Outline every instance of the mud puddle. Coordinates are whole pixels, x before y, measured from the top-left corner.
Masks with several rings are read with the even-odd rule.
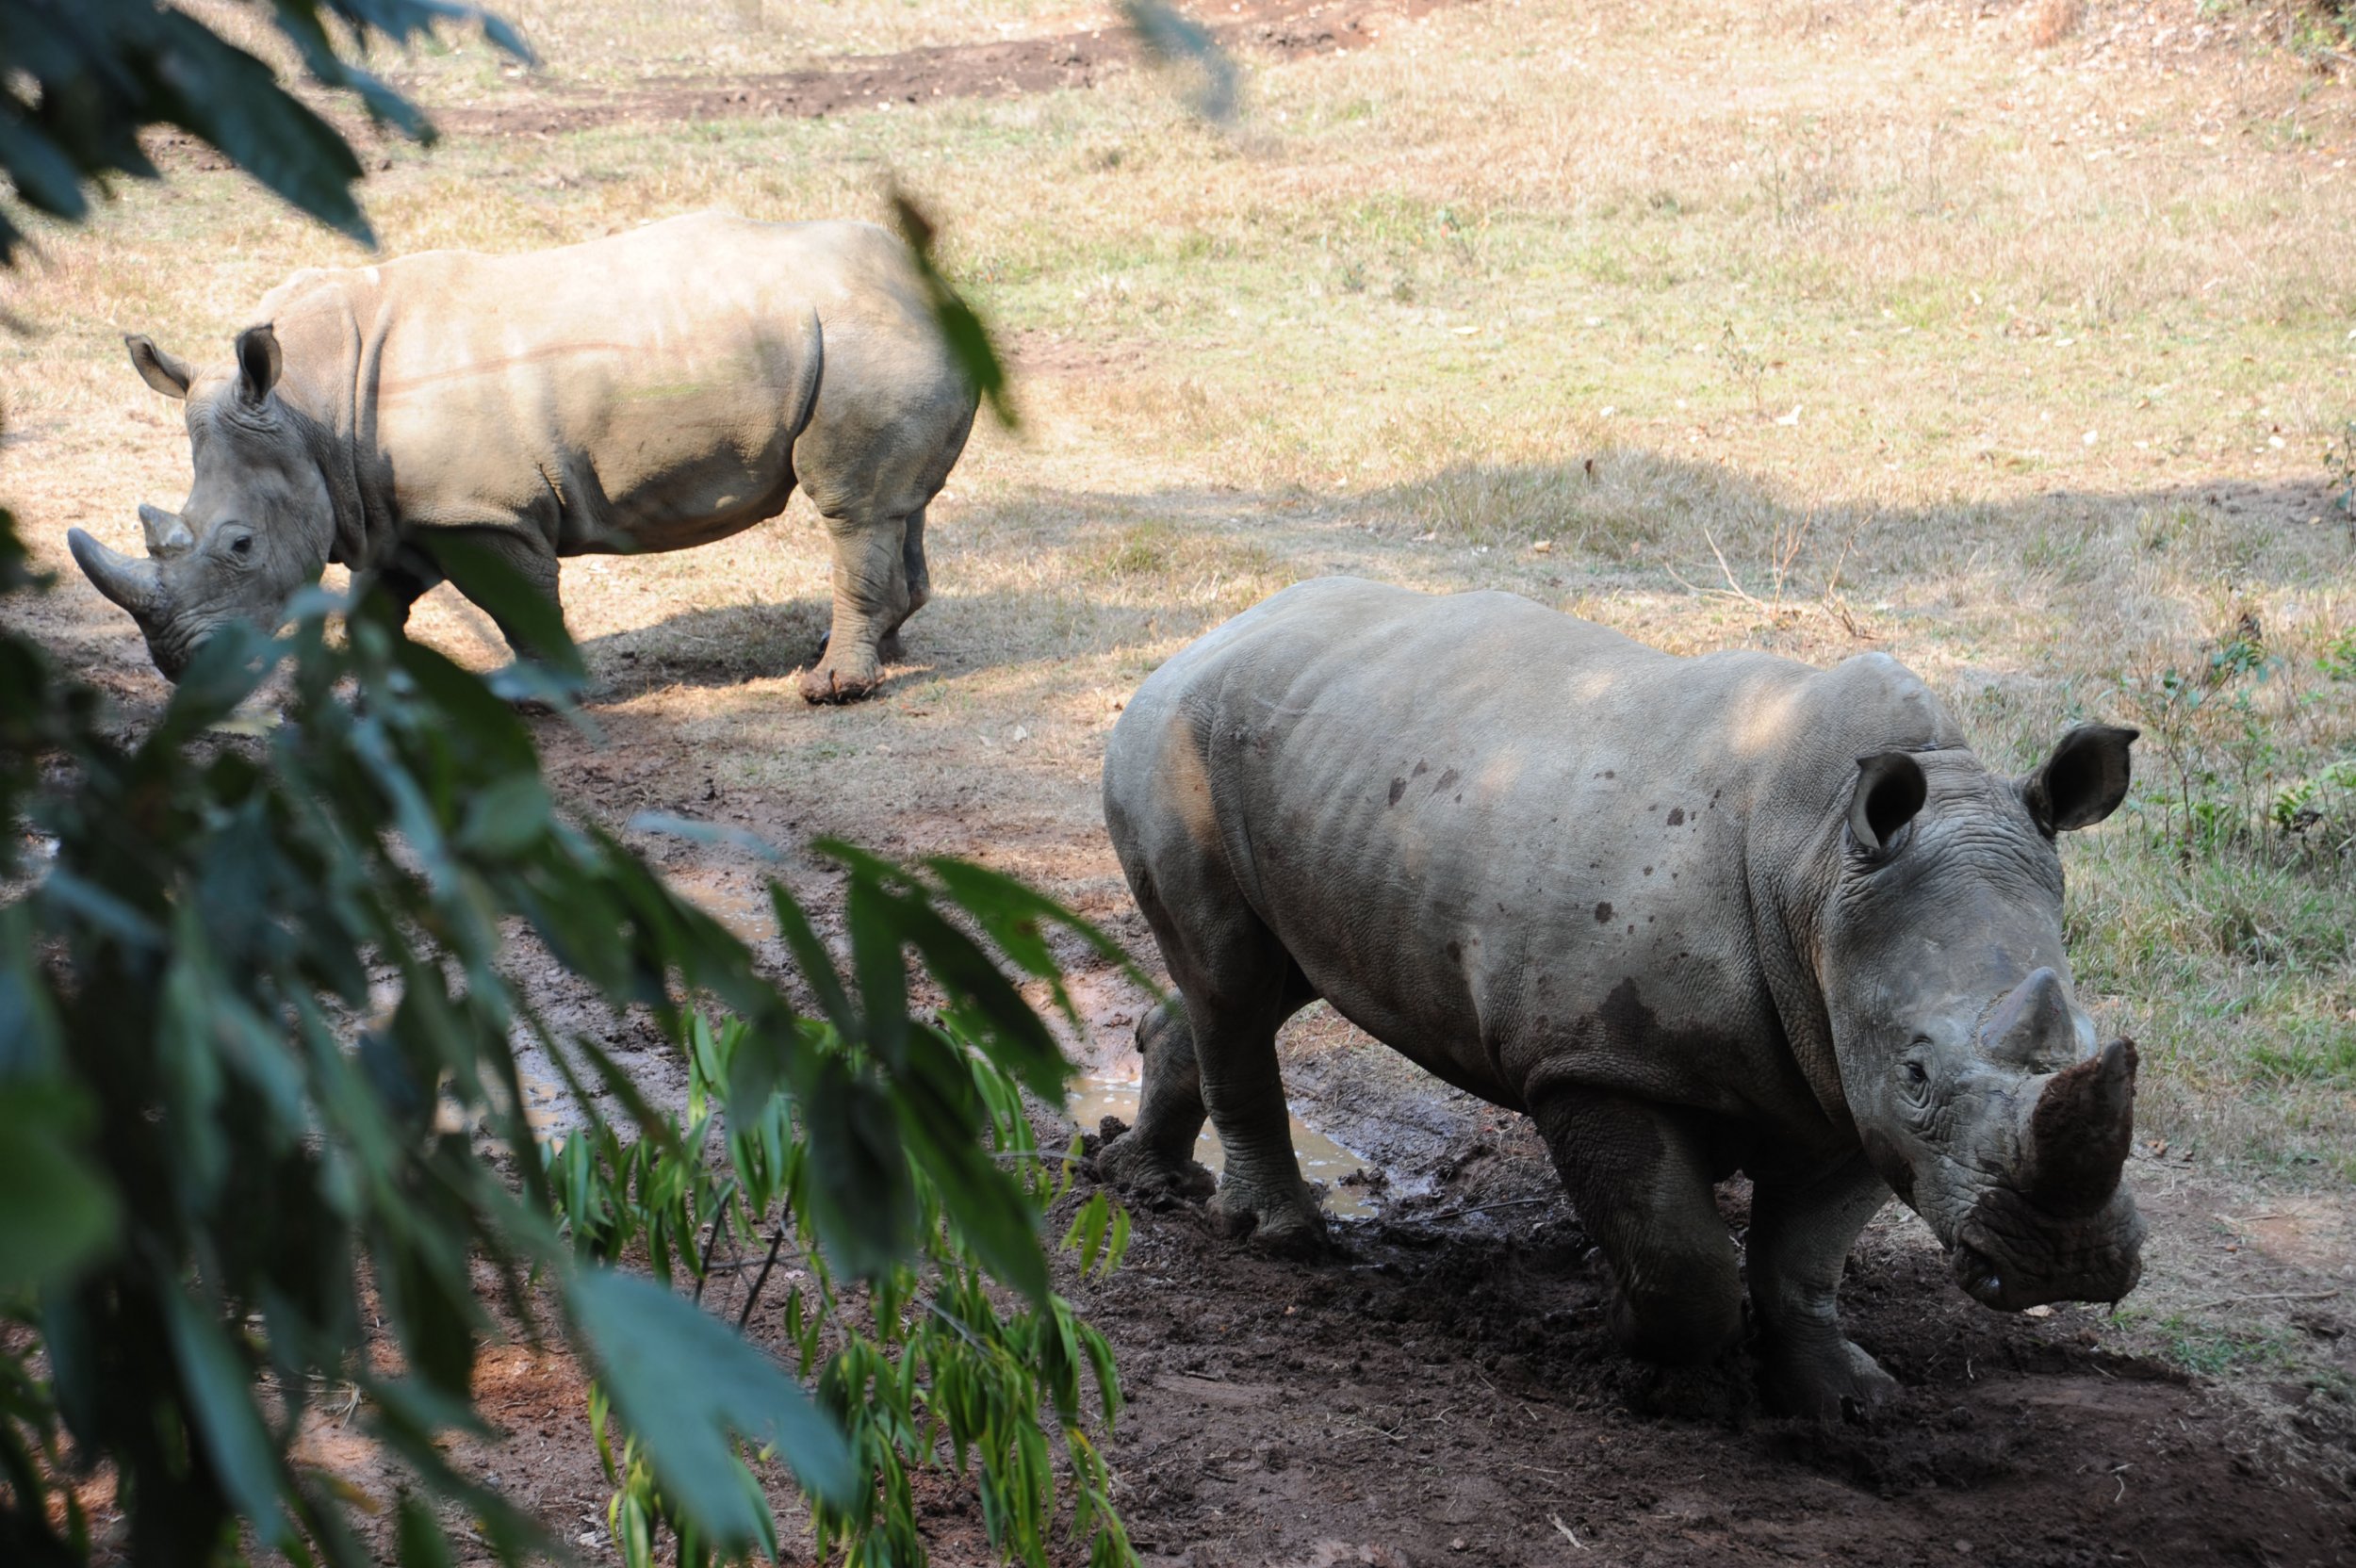
[[[1324,1204],[1329,1213],[1339,1217],[1367,1217],[1379,1212],[1379,1180],[1370,1184],[1368,1161],[1314,1128],[1295,1113],[1290,1116],[1292,1142],[1303,1178],[1325,1188]],[[1085,1076],[1074,1082],[1068,1103],[1071,1117],[1084,1131],[1093,1131],[1105,1116],[1116,1117],[1127,1123],[1136,1120],[1141,1085],[1137,1080]],[[1207,1124],[1197,1141],[1194,1158],[1215,1173],[1223,1171],[1223,1150],[1214,1131]]]

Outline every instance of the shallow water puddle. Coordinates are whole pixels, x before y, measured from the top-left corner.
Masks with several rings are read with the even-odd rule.
[[[697,871],[666,874],[663,879],[674,893],[700,907],[745,943],[758,944],[777,936],[775,914],[765,885],[758,881],[744,887],[716,872]]]
[[[1366,1161],[1292,1115],[1290,1119],[1292,1141],[1304,1179],[1325,1185],[1325,1208],[1337,1217],[1365,1217],[1377,1212],[1374,1196],[1364,1185],[1342,1185],[1343,1178],[1368,1169]],[[1104,1116],[1115,1116],[1132,1123],[1137,1116],[1140,1091],[1138,1081],[1088,1076],[1074,1080],[1070,1100],[1070,1114],[1082,1129],[1093,1131]],[[1223,1151],[1215,1133],[1207,1124],[1197,1142],[1194,1158],[1216,1173],[1223,1170]]]

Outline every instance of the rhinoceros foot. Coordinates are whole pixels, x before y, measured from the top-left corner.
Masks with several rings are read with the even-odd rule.
[[[798,687],[806,701],[813,705],[844,704],[863,700],[874,692],[878,683],[878,673],[871,659],[864,670],[844,668],[828,661],[802,673]]]
[[[1205,1167],[1188,1158],[1172,1158],[1150,1146],[1135,1130],[1125,1130],[1109,1138],[1093,1157],[1099,1178],[1146,1207],[1158,1210],[1212,1197],[1217,1180]],[[1105,1131],[1111,1131],[1113,1120],[1107,1118]]]
[[[1867,1420],[1896,1395],[1899,1385],[1869,1354],[1843,1337],[1827,1345],[1762,1347],[1761,1393],[1771,1410],[1778,1415],[1828,1422]]]
[[[1275,1256],[1306,1260],[1327,1255],[1333,1249],[1321,1214],[1296,1178],[1289,1193],[1279,1186],[1242,1183],[1231,1173],[1220,1184],[1208,1208],[1216,1228],[1232,1239],[1248,1240],[1253,1250]]]

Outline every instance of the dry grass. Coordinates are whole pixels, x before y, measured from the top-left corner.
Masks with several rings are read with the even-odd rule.
[[[1096,823],[1094,767],[1116,702],[1177,645],[1289,580],[1338,568],[1438,588],[1508,586],[1682,650],[1751,643],[1817,661],[1887,648],[1938,684],[1993,760],[2023,768],[2073,719],[2113,716],[2147,728],[2135,809],[2072,846],[2071,927],[2088,991],[2147,1047],[2152,1135],[2308,1172],[2356,1147],[2356,862],[2324,856],[2325,831],[2268,827],[2286,791],[2356,823],[2330,766],[2356,747],[2356,680],[2329,673],[2356,612],[2349,533],[2332,514],[2321,456],[2356,411],[2355,110],[2345,88],[2197,0],[2088,5],[2073,37],[2038,36],[2067,7],[1481,3],[1392,25],[1372,50],[1254,68],[1237,128],[1197,126],[1148,78],[1117,78],[1093,90],[828,120],[606,130],[396,152],[369,193],[387,248],[542,246],[708,204],[775,215],[875,215],[885,171],[910,181],[947,221],[951,261],[1015,345],[1028,433],[981,433],[933,519],[938,600],[911,629],[918,664],[867,709],[816,713],[792,701],[790,677],[819,631],[825,560],[806,513],[705,552],[568,568],[567,606],[607,689],[597,716],[680,792],[709,787],[770,826],[986,852],[1110,915],[1123,906]],[[8,343],[8,491],[54,566],[69,523],[128,546],[136,499],[178,500],[187,463],[174,419],[123,365],[117,334],[149,330],[183,351],[220,351],[259,294],[293,267],[355,259],[348,245],[278,214],[235,177],[187,173],[125,197],[8,290],[36,335]],[[816,52],[858,52],[1083,23],[1071,12],[854,2],[742,24],[729,7],[521,7],[553,80],[578,90],[695,70],[787,69]],[[59,639],[133,694],[148,691],[129,628],[76,586],[59,603]],[[440,102],[525,90],[471,43],[411,67]],[[437,595],[427,630],[488,662],[478,617]],[[2217,673],[2251,620],[2261,665]]]

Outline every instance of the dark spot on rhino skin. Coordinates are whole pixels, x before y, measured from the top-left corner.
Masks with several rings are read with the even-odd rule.
[[[1395,777],[1391,782],[1388,792],[1388,804],[1395,807],[1402,797],[1407,785],[1407,779],[1403,777]]]
[[[1608,769],[1603,771],[1601,776],[1606,779],[1616,779],[1616,773],[1614,770]]]
[[[1648,865],[1643,868],[1643,874],[1648,876],[1652,874],[1654,868]]]
[[[1445,950],[1450,961],[1461,967],[1462,963],[1462,951],[1460,943],[1454,940],[1450,940],[1446,945]]]
[[[1428,762],[1423,760],[1419,760],[1414,769],[1411,776],[1419,776],[1429,771]]]
[[[1631,923],[1627,927],[1627,934],[1631,935],[1635,934],[1636,926]]]
[[[1460,772],[1451,766],[1443,773],[1432,792],[1435,795],[1449,789],[1461,776]]]
[[[1625,1061],[1672,1064],[1678,1075],[1697,1082],[1733,1082],[1746,1076],[1754,1050],[1738,1030],[1700,1023],[1676,1027],[1665,1025],[1658,1013],[1643,1000],[1635,976],[1620,979],[1595,1011],[1572,1026],[1593,1050],[1612,1054]],[[1740,1123],[1728,1125],[1730,1131],[1742,1131]]]
[[[1596,904],[1595,910],[1595,918],[1598,923],[1609,923],[1613,917],[1614,911],[1612,904],[1607,901]]]
[[[1673,808],[1666,821],[1666,825],[1672,827],[1680,825],[1684,823],[1685,815],[1682,808]]]

